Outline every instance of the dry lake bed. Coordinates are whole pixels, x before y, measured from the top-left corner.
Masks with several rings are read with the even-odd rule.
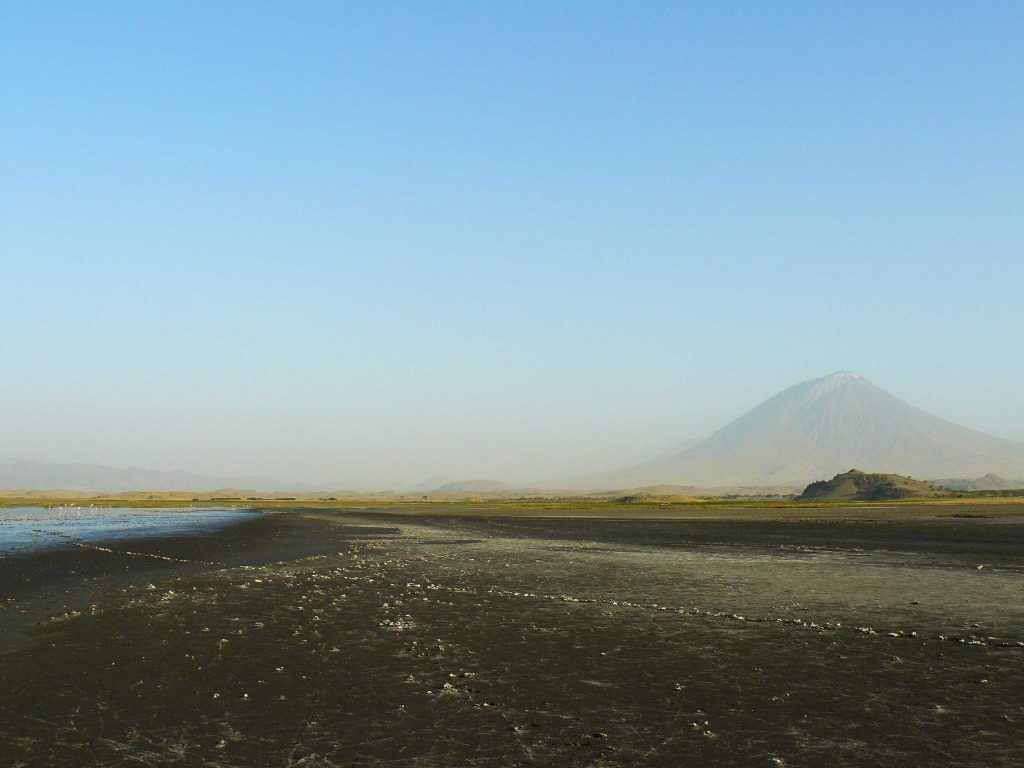
[[[389,511],[281,511],[249,516],[201,535],[160,535],[0,557],[0,766],[715,766],[1019,766],[1024,764],[1024,508],[1005,505],[938,513],[885,510],[727,511],[674,520],[399,515]]]

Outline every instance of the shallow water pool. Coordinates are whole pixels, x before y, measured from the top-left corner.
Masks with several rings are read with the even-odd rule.
[[[144,536],[175,534],[203,534],[240,521],[259,513],[252,510],[211,507],[155,508],[67,506],[54,507],[20,506],[0,509],[0,558],[73,546],[83,543],[94,544]]]

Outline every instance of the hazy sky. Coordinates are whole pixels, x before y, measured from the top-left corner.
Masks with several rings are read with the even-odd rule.
[[[0,456],[348,482],[417,481],[436,473],[524,480],[616,467],[703,435],[791,383],[851,368],[918,407],[1004,437],[1024,438],[1024,3],[213,3],[0,3]]]

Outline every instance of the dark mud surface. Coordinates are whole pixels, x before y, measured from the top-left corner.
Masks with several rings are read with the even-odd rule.
[[[1021,766],[1024,747],[1024,528],[1020,518],[772,523],[417,518],[323,513],[266,515],[206,539],[164,539],[133,543],[130,555],[88,550],[0,565],[0,630],[8,630],[0,661],[0,766],[926,766]]]

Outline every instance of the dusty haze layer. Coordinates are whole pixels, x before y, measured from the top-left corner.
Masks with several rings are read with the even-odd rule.
[[[584,490],[629,489],[658,485],[685,486],[703,491],[719,488],[797,488],[853,468],[870,472],[893,473],[924,479],[964,478],[968,484],[991,474],[1009,488],[1024,483],[1024,445],[965,428],[911,406],[852,372],[845,371],[791,386],[730,423],[701,442],[681,444],[681,448],[637,466],[591,476],[519,484],[504,482],[502,478],[433,477],[417,484],[381,483],[378,488],[409,492],[498,495],[541,489]],[[115,468],[93,465],[0,460],[0,488],[88,491],[193,490],[242,489],[309,491],[366,490],[362,483],[301,483],[269,477],[221,477],[203,474]]]

